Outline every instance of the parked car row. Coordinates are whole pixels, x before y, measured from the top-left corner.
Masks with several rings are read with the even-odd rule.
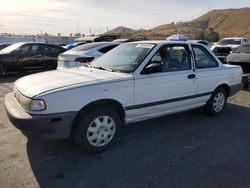
[[[115,42],[98,42],[85,44],[81,44],[77,47],[68,50],[63,47],[57,45],[42,43],[35,43],[28,42],[24,43],[20,42],[20,43],[13,44],[0,50],[0,77],[7,74],[18,72],[36,71],[57,69],[76,67],[82,66],[86,66],[92,61],[96,59],[107,52],[120,44],[121,43]]]

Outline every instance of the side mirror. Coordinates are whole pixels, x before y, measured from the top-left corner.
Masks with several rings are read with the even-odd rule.
[[[148,74],[160,72],[162,71],[162,65],[159,63],[152,63],[148,65],[143,69],[142,74]]]

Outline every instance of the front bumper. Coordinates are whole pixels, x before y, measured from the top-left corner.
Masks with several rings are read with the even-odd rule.
[[[5,99],[6,100],[4,100],[6,112],[9,119],[13,125],[21,131],[25,135],[28,137],[42,138],[47,139],[53,139],[66,138],[70,136],[71,128],[72,125],[74,120],[77,113],[75,112],[70,112],[51,114],[42,115],[34,114],[30,114],[26,112],[20,107],[13,94],[13,92],[6,94]]]

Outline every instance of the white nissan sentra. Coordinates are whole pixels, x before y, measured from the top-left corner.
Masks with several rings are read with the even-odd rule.
[[[233,95],[241,89],[242,70],[239,66],[227,65],[222,64],[205,46],[195,43],[159,41],[145,41],[122,44],[109,52],[92,63],[90,67],[83,67],[52,71],[30,75],[17,80],[14,85],[14,91],[5,96],[5,107],[10,121],[28,137],[57,138],[72,137],[76,144],[90,152],[99,152],[105,150],[116,142],[123,125],[165,115],[192,109],[204,106],[205,110],[212,115],[219,115],[225,107],[227,97]]]

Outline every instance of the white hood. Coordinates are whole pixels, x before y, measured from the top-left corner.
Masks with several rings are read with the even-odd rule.
[[[211,48],[212,51],[215,47],[231,47],[229,48],[234,49],[240,46],[240,45],[231,44],[227,44],[223,45],[217,44],[218,45],[213,45]]]
[[[104,81],[113,80],[126,78],[131,77],[131,75],[122,73],[104,71],[101,70],[82,67],[80,68],[75,68],[59,70],[51,71],[44,72],[31,75],[18,79],[15,83],[15,88],[24,95],[28,97],[33,97],[42,93],[53,90],[69,86],[78,85],[76,86]]]

